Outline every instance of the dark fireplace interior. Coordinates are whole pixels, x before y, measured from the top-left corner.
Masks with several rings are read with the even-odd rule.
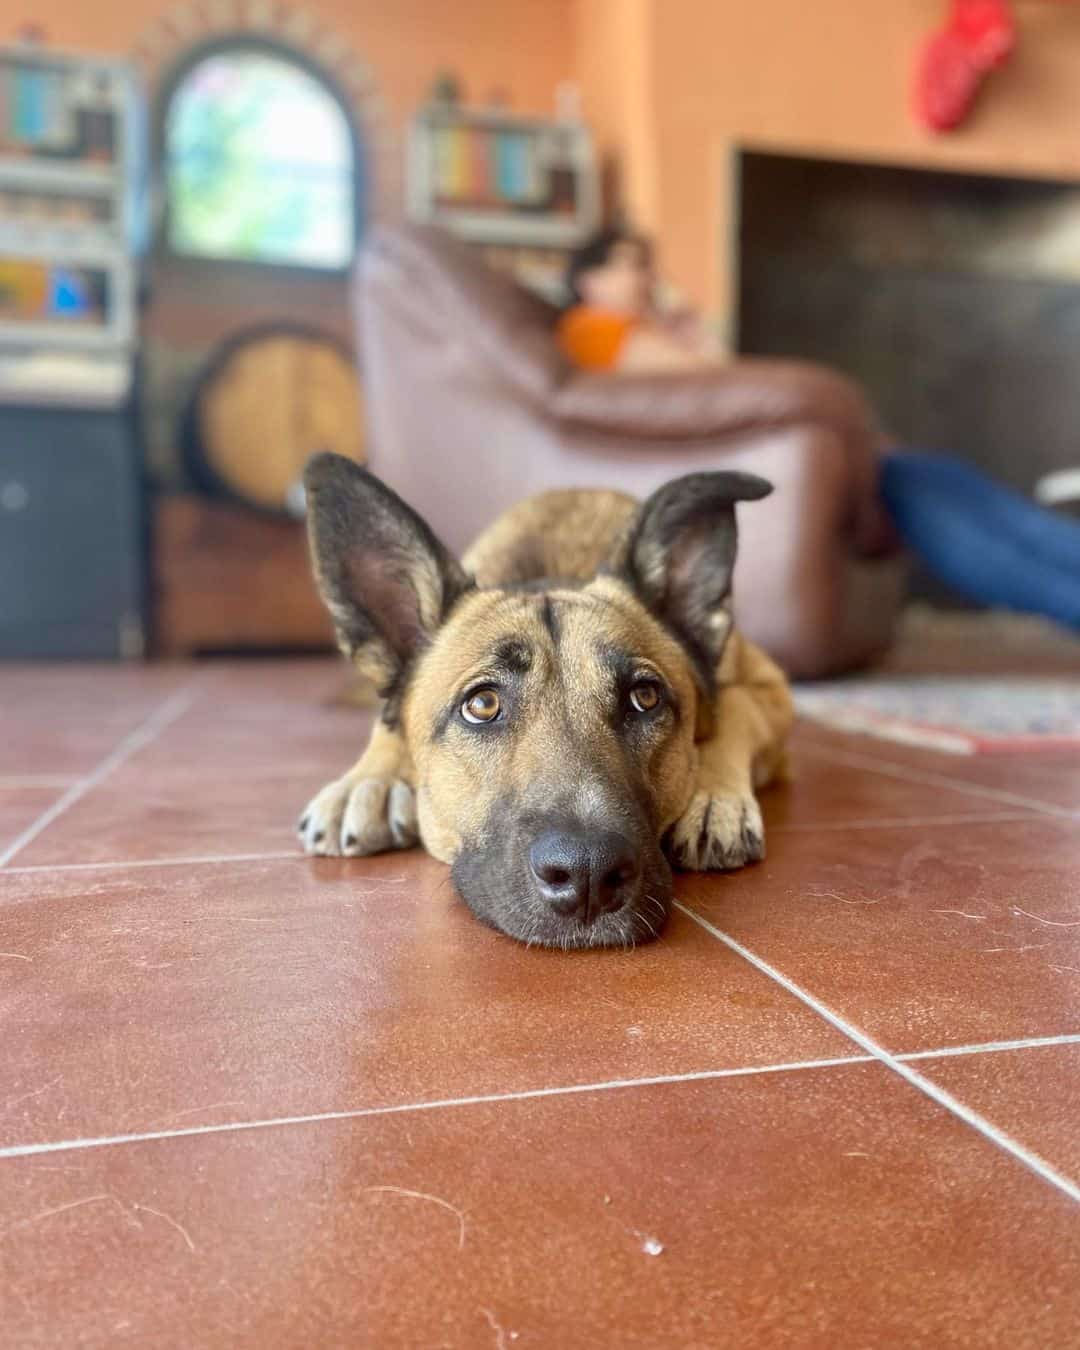
[[[869,393],[886,425],[906,445],[958,454],[1026,493],[1048,471],[1080,465],[1080,185],[938,172],[744,152],[738,162],[740,199],[737,343],[742,353],[809,358],[836,367],[855,377]],[[934,595],[924,580],[917,589]]]

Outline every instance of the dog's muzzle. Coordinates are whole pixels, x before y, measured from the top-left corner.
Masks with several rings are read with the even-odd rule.
[[[459,893],[477,916],[502,932],[530,944],[559,947],[630,946],[656,937],[667,919],[671,897],[671,873],[658,845],[647,834],[637,840],[623,830],[590,825],[570,817],[552,817],[522,821],[497,842],[463,850],[453,865],[453,878]]]

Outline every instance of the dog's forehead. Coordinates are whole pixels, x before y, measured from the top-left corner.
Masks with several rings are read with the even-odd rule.
[[[665,642],[647,612],[628,592],[604,592],[589,588],[524,592],[494,590],[477,592],[466,599],[440,633],[432,650],[445,670],[450,664],[463,669],[499,657],[509,662],[533,660],[558,662],[568,660],[583,666],[598,661],[603,650],[614,645],[652,660],[663,659]]]
[[[624,586],[606,580],[578,589],[554,587],[547,591],[481,590],[464,596],[415,669],[411,688],[420,701],[432,708],[473,676],[507,671],[539,677],[556,669],[573,668],[578,683],[610,682],[612,652],[641,659],[654,665],[680,685],[687,663],[682,649]]]

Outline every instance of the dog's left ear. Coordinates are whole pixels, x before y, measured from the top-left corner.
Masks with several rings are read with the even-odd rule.
[[[666,484],[643,503],[609,568],[628,584],[652,612],[677,636],[692,656],[704,689],[711,692],[717,667],[732,626],[730,599],[737,544],[735,503],[763,498],[773,490],[770,482],[748,473],[719,471],[691,474]]]
[[[329,452],[315,455],[306,466],[304,477],[310,547],[318,587],[333,619],[340,647],[362,673],[368,676],[392,709],[411,660],[436,632],[456,600],[473,584],[426,524],[403,500],[355,461]]]

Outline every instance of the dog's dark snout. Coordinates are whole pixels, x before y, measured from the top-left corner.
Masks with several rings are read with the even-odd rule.
[[[541,894],[556,913],[588,922],[600,915],[618,911],[630,896],[640,876],[641,866],[638,852],[630,841],[620,834],[565,827],[546,831],[533,843],[528,857]]]

